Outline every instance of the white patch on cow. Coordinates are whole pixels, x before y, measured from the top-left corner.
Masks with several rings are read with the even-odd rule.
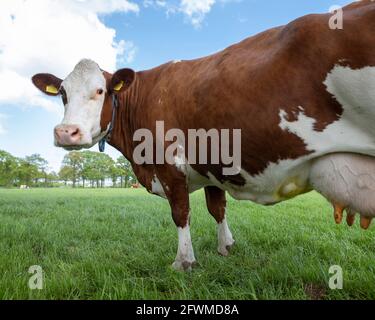
[[[167,198],[163,187],[162,184],[156,175],[155,175],[152,181],[152,193],[160,196],[164,198]]]
[[[187,183],[190,194],[204,187],[209,186],[214,184],[207,178],[203,176],[193,169],[189,163],[185,156],[185,149],[182,145],[178,146],[179,150],[178,154],[174,158],[174,162],[177,169],[186,176]]]
[[[65,114],[61,125],[77,125],[82,133],[81,146],[86,148],[92,146],[98,142],[106,134],[101,132],[101,128],[100,123],[102,110],[104,102],[105,94],[97,95],[96,93],[98,89],[103,89],[106,93],[106,81],[98,65],[94,62],[90,60],[81,60],[76,66],[71,74],[63,81],[62,85],[67,93],[68,103],[65,107]]]
[[[218,242],[219,246],[218,247],[218,252],[222,255],[227,257],[229,253],[229,249],[233,246],[235,242],[234,240],[231,232],[228,225],[227,219],[226,218],[219,224],[218,225]]]
[[[185,150],[183,146],[179,145],[178,148],[178,152],[176,156],[174,157],[174,161],[175,165],[179,171],[187,175],[187,160],[185,156]]]
[[[207,186],[213,186],[214,184],[206,177],[201,175],[188,164],[186,165],[187,177],[187,178],[189,190],[190,193],[192,193],[203,188]]]
[[[179,241],[178,246],[178,250],[175,262],[174,261],[173,268],[176,270],[182,271],[186,271],[190,270],[196,261],[192,244],[189,224],[185,228],[178,228],[178,235]]]
[[[375,67],[366,67],[362,69],[354,70],[348,67],[337,66],[328,74],[324,83],[329,93],[331,93],[343,108],[343,113],[340,119],[327,126],[323,132],[319,132],[314,130],[315,119],[307,116],[302,112],[299,113],[297,121],[287,121],[285,111],[281,110],[280,115],[281,120],[280,125],[282,129],[293,133],[301,138],[306,144],[308,150],[313,151],[315,157],[323,154],[337,152],[349,152],[375,155],[375,128],[374,124],[375,118]]]

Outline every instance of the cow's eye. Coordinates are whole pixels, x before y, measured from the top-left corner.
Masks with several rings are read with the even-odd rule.
[[[102,89],[98,89],[97,92],[98,95],[102,95],[104,92],[104,90]]]

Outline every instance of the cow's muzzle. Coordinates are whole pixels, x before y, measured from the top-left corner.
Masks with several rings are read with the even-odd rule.
[[[81,130],[79,126],[75,125],[60,125],[55,128],[54,133],[56,145],[62,147],[67,147],[80,146],[82,143],[82,139],[83,135]]]

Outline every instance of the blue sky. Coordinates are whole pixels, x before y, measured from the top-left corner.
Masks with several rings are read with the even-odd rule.
[[[105,17],[106,24],[117,29],[118,38],[127,38],[132,40],[139,49],[135,61],[129,65],[137,70],[150,68],[174,59],[190,59],[204,56],[225,48],[250,36],[275,26],[283,25],[305,14],[327,12],[332,5],[344,5],[353,1],[337,0],[332,1],[322,0],[270,0],[266,1],[258,0],[243,0],[220,3],[212,8],[199,29],[195,28],[181,15],[172,15],[168,18],[162,9],[144,10],[138,15],[128,15],[122,14]]]
[[[60,0],[58,4],[65,3],[65,7],[58,11],[54,20],[48,20],[51,16],[51,2],[56,7],[56,0],[27,0],[25,4],[17,0],[1,0],[0,8],[0,90],[4,90],[0,95],[0,148],[19,156],[23,156],[34,153],[39,153],[50,161],[52,169],[57,170],[65,152],[54,147],[52,133],[53,127],[61,121],[63,108],[60,100],[45,99],[26,82],[32,74],[39,72],[50,72],[64,78],[80,58],[92,58],[109,70],[127,66],[138,71],[155,67],[170,60],[198,58],[215,52],[257,33],[272,27],[285,24],[296,18],[309,13],[326,13],[332,5],[345,5],[352,1],[338,0],[333,1],[321,0],[206,0],[142,1]],[[34,17],[32,11],[37,2],[38,15]],[[109,148],[110,155],[116,158],[119,154]],[[60,22],[58,26],[47,26],[55,21]],[[32,34],[27,34],[27,30],[35,28]],[[22,8],[30,1],[30,8]],[[53,34],[53,30],[57,30],[58,34]]]

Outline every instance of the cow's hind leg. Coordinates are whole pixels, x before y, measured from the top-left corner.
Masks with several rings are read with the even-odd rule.
[[[177,255],[175,261],[172,266],[175,270],[180,271],[191,271],[194,266],[196,265],[196,261],[192,244],[191,236],[190,231],[190,219],[189,196],[186,185],[181,184],[176,184],[168,193],[168,199],[170,203],[172,209],[172,213],[173,219],[178,229],[178,250]]]
[[[226,202],[225,191],[222,190],[216,187],[206,187],[205,190],[206,200],[208,209],[211,215],[214,217],[218,224],[218,252],[224,256],[228,256],[231,249],[235,242],[232,235],[231,231],[230,231],[226,217]]]

